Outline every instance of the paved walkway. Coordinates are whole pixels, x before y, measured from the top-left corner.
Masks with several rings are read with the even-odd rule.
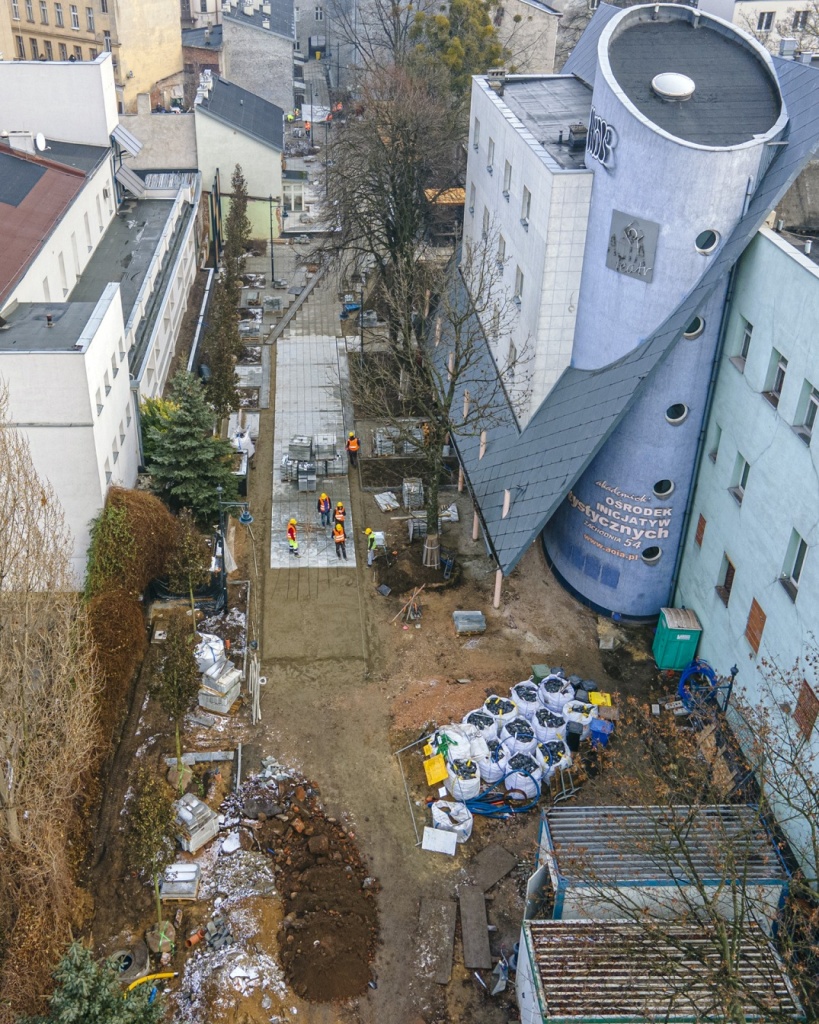
[[[284,334],[275,344],[276,373],[270,568],[354,568],[356,563],[354,534],[344,445],[348,429],[342,403],[342,379],[346,373],[345,341],[337,335],[339,304],[334,280],[330,277],[319,282]],[[320,434],[335,434],[341,454],[337,471],[325,477],[321,472],[323,464],[317,463],[317,491],[299,492],[296,484],[282,480],[282,462],[288,451],[290,439],[298,435],[316,436]],[[347,561],[339,560],[330,531],[322,528],[316,507],[318,496],[323,491],[330,495],[333,505],[342,500],[347,510]],[[286,535],[287,523],[292,516],[298,520],[299,558],[290,555]]]

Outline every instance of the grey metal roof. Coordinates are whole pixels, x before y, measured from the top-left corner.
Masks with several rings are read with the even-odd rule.
[[[739,868],[745,882],[782,884],[789,877],[786,869],[761,820],[757,808],[744,805],[708,805],[699,807],[560,806],[549,809],[544,816],[541,852],[547,856],[556,876],[576,882],[609,880],[618,884],[641,880],[655,884],[659,882],[683,882],[694,870],[701,881],[721,881]],[[685,835],[684,848],[678,840]]]
[[[71,302],[67,303],[20,303],[10,312],[6,314],[8,329],[0,333],[0,352],[6,353],[81,352],[83,348],[74,348],[86,327],[95,308],[96,302]],[[46,319],[47,314],[52,317],[53,326],[49,328]]]
[[[454,425],[452,436],[496,558],[504,573],[510,573],[623,417],[657,369],[682,336],[683,331],[737,261],[766,218],[819,145],[819,79],[814,68],[791,61],[772,58],[789,118],[783,136],[784,146],[770,147],[772,158],[742,218],[710,262],[698,283],[652,335],[648,336],[639,347],[616,362],[597,370],[566,369],[522,432],[518,429],[511,406],[494,398],[485,456],[479,459],[480,438],[462,435]],[[465,391],[488,393],[488,381],[498,374],[487,344],[481,366],[459,380],[456,409]],[[608,21],[610,9],[601,7],[590,25],[598,36],[598,16]],[[511,511],[503,518],[505,490],[511,493]]]
[[[272,32],[290,39],[295,39],[294,0],[265,0],[270,5],[270,13],[266,14],[262,8],[251,9],[249,6],[245,7],[240,4],[229,12],[225,9],[222,17],[240,25],[252,26],[258,29]],[[269,28],[264,28],[264,21],[269,21]]]
[[[673,20],[636,20],[651,17],[648,9],[634,10],[616,30],[609,46],[609,61],[616,81],[637,109],[655,124],[676,137],[696,144],[719,147],[739,144],[770,131],[780,114],[780,99],[770,72],[750,46],[737,45],[736,34],[701,16],[697,27],[685,18],[698,14],[675,10]],[[651,89],[653,76],[670,71],[681,73],[692,79],[696,87],[693,96],[685,102],[666,102]]]
[[[186,29],[182,30],[182,47],[190,47],[210,48],[217,50],[221,48],[223,40],[223,33],[221,24],[208,28],[200,28]]]
[[[144,180],[139,176],[128,166],[123,164],[116,169],[115,174],[116,180],[136,198],[141,199],[145,198],[146,192],[146,188]]]
[[[626,921],[524,921],[524,931],[531,951],[541,1012],[549,1024],[620,1021],[664,1021],[668,1023],[723,1020],[729,993],[724,992],[724,1001],[715,1000],[714,979],[719,977],[722,959],[719,938],[711,929],[698,925],[665,925],[655,931]],[[732,963],[741,980],[737,996],[746,1020],[768,1019],[772,1013],[799,1020],[805,1016],[785,976],[781,962],[760,928],[749,923],[737,940]]]
[[[127,129],[121,124],[116,124],[113,129],[111,135],[121,148],[132,156],[138,156],[143,147],[143,143]]]
[[[65,142],[47,138],[47,147],[44,156],[57,163],[83,171],[87,175],[98,167],[110,152],[109,148]]]
[[[16,207],[21,203],[46,172],[46,168],[8,153],[0,151],[0,203]]]
[[[622,9],[605,3],[600,3],[598,8],[566,62],[562,70],[563,75],[575,75],[587,84],[593,87],[597,68],[597,49],[599,40],[609,21],[616,15],[621,13]]]
[[[283,119],[284,113],[281,108],[242,88],[220,77],[215,77],[210,95],[206,97],[196,106],[196,110],[206,112],[216,119],[280,151],[283,151]]]
[[[575,123],[588,124],[592,99],[591,89],[579,79],[567,76],[561,77],[557,76],[552,78],[535,77],[507,78],[504,87],[502,101],[533,135],[560,166],[566,169],[585,169],[585,141],[578,149],[570,150],[568,144],[568,126]],[[558,145],[558,135],[562,132],[564,141]]]

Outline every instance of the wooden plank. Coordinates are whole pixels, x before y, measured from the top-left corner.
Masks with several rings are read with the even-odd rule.
[[[503,847],[494,843],[487,846],[471,859],[467,867],[468,873],[472,879],[475,886],[482,892],[486,892],[516,866],[517,858]]]
[[[464,961],[467,970],[492,968],[492,961],[489,942],[485,897],[483,891],[476,887],[465,887],[459,895]]]
[[[422,898],[419,920],[418,939],[419,960],[422,975],[426,978],[442,985],[448,984],[451,978],[457,910],[456,904],[452,901]]]

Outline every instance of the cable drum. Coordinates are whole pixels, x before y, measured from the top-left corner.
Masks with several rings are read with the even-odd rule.
[[[499,730],[503,723],[512,720],[518,716],[518,711],[517,706],[513,701],[508,698],[496,695],[490,695],[484,703],[483,707],[486,712],[495,720]]]
[[[482,736],[487,740],[496,739],[498,735],[498,725],[496,719],[491,716],[487,711],[482,708],[468,713],[462,720],[464,725],[470,725],[479,730]]]
[[[540,743],[545,743],[557,739],[564,739],[566,732],[566,722],[562,715],[542,706],[536,713],[532,722],[536,739]]]
[[[544,679],[539,686],[539,695],[541,703],[547,708],[560,714],[566,702],[574,699],[575,689],[564,677],[553,674]]]
[[[573,722],[583,727],[581,739],[587,739],[590,733],[591,721],[598,716],[598,711],[597,706],[579,701],[571,700],[565,704],[563,711],[563,715],[567,723]]]
[[[497,739],[487,740],[488,753],[485,758],[477,758],[480,776],[484,783],[493,784],[503,778],[506,772],[509,754],[505,746]]]
[[[509,758],[508,769],[504,784],[508,792],[515,791],[519,792],[529,799],[539,798],[540,792],[540,785],[543,774],[543,765],[530,754],[518,753]]]
[[[538,690],[536,685],[530,680],[526,680],[517,684],[511,688],[511,695],[512,699],[516,704],[520,715],[531,721],[536,711],[541,705],[538,695]]]
[[[531,723],[526,718],[520,717],[504,724],[501,733],[502,742],[509,750],[511,755],[518,753],[530,753],[537,746],[537,740]]]
[[[471,759],[453,760],[449,765],[448,774],[444,784],[449,793],[458,801],[466,801],[475,797],[480,793],[481,781],[477,762]]]

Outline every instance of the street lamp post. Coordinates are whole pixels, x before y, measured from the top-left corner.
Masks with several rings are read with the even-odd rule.
[[[271,288],[273,285],[275,278],[274,255],[273,215],[273,207],[274,199],[271,192],[269,199],[270,232],[270,248],[271,270]]]
[[[218,497],[219,533],[222,546],[222,555],[220,571],[220,579],[224,608],[227,609],[228,598],[227,591],[227,575],[225,563],[226,545],[226,535],[224,510],[232,508],[241,508],[242,510],[238,518],[241,525],[249,527],[254,520],[249,510],[249,502],[224,502],[220,499],[223,492],[222,485],[217,485],[216,492]]]

